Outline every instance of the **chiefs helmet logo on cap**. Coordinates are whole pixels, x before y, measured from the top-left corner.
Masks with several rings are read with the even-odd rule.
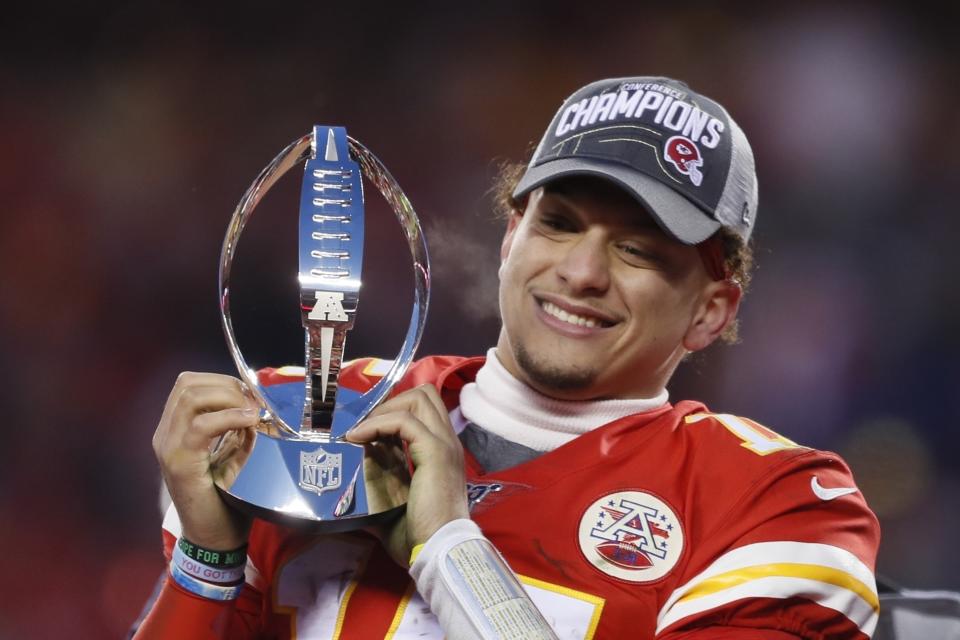
[[[681,174],[687,175],[695,186],[701,186],[703,175],[699,168],[703,165],[703,159],[699,149],[693,141],[683,136],[673,136],[667,140],[664,146],[664,155],[667,160],[676,167]]]

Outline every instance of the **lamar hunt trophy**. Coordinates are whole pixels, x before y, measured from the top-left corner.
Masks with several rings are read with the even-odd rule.
[[[410,365],[424,329],[429,296],[429,263],[426,245],[416,214],[405,195],[379,160],[341,127],[316,126],[313,132],[292,143],[265,168],[243,196],[229,224],[221,254],[219,281],[221,317],[227,343],[240,375],[263,408],[255,436],[233,434],[220,440],[212,453],[212,464],[221,494],[231,504],[258,517],[325,533],[360,528],[397,516],[407,501],[409,470],[400,442],[384,441],[362,446],[347,442],[343,436],[385,398]],[[246,362],[236,342],[230,311],[230,273],[239,237],[259,201],[287,170],[306,160],[301,191],[299,226],[299,303],[305,334],[305,381],[265,386]],[[373,183],[391,206],[403,228],[412,258],[415,283],[413,308],[404,343],[389,372],[372,388],[361,394],[338,385],[346,333],[353,325],[359,301],[364,233],[363,175]]]

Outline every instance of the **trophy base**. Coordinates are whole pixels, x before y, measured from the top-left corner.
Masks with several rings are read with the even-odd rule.
[[[359,530],[370,527],[375,527],[388,524],[405,513],[405,504],[379,513],[343,518],[336,520],[311,520],[296,516],[292,516],[247,502],[218,486],[221,495],[229,505],[253,517],[269,522],[307,533],[316,534],[333,534]]]
[[[364,446],[326,437],[306,438],[279,437],[258,431],[247,458],[233,478],[218,478],[217,487],[228,504],[255,517],[290,527],[317,533],[333,533],[386,523],[403,513],[409,489],[409,472],[400,442],[383,441]],[[224,451],[231,443],[223,443],[214,456],[227,461],[241,454],[242,447],[236,446],[233,451]]]

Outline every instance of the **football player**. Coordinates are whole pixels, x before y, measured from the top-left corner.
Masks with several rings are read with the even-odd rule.
[[[376,536],[363,532],[315,537],[245,517],[224,504],[215,488],[215,477],[230,470],[211,466],[209,446],[222,433],[252,430],[259,416],[256,404],[236,378],[208,373],[183,373],[173,387],[153,442],[173,504],[163,523],[171,570],[137,635],[144,638],[764,638],[869,638],[876,625],[879,606],[873,571],[879,539],[879,526],[841,458],[796,443],[749,419],[713,410],[696,401],[667,399],[669,379],[686,356],[735,333],[737,312],[750,271],[749,241],[757,216],[757,184],[752,151],[743,132],[722,106],[672,78],[638,77],[600,80],[575,91],[556,113],[528,165],[505,169],[498,185],[506,219],[499,272],[502,328],[496,345],[482,357],[428,357],[414,364],[392,397],[347,436],[356,443],[395,435],[407,442],[414,470],[406,514]],[[340,384],[363,392],[387,370],[382,361],[361,360],[343,370]],[[284,369],[261,372],[266,383],[291,380]]]

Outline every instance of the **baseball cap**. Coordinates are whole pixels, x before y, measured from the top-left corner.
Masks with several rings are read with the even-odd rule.
[[[609,179],[628,191],[645,207],[669,235],[686,244],[700,244],[724,226],[747,242],[755,223],[758,198],[754,156],[744,133],[720,104],[691,90],[685,83],[667,77],[634,77],[599,80],[578,90],[564,101],[547,129],[513,195],[519,199],[537,187],[563,176],[592,175]]]

